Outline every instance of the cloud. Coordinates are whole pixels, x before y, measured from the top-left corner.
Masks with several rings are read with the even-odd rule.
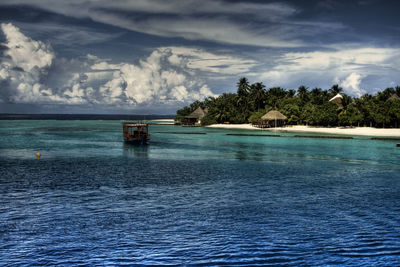
[[[95,11],[90,13],[90,18],[96,21],[120,27],[138,32],[164,37],[180,37],[189,40],[204,40],[221,43],[239,45],[246,45],[268,47],[296,47],[304,45],[293,33],[291,27],[283,25],[265,25],[261,28],[255,27],[249,27],[250,23],[238,23],[226,18],[171,17],[156,17],[154,16],[133,18],[130,16],[124,16],[117,12],[109,12],[101,10],[102,11]]]
[[[360,85],[363,77],[363,75],[356,73],[352,73],[342,81],[337,82],[342,86],[345,92],[350,95],[354,95],[358,97],[359,97],[367,92],[366,91],[362,89],[360,89]]]
[[[165,52],[171,53],[171,57],[167,59],[173,64],[189,70],[196,70],[208,73],[213,73],[217,75],[225,74],[226,75],[239,75],[237,74],[245,75],[258,65],[257,61],[250,59],[244,59],[232,56],[227,54],[223,55],[208,52],[201,49],[182,47],[170,47],[164,47],[160,49]]]
[[[66,15],[77,17],[87,17],[88,13],[97,9],[110,9],[131,12],[141,12],[151,14],[162,14],[184,15],[207,14],[236,14],[257,15],[264,14],[273,17],[287,16],[295,13],[296,9],[290,5],[276,2],[272,3],[232,2],[217,0],[203,0],[201,5],[197,0],[185,0],[187,1],[175,0],[168,1],[160,0],[137,0],[133,1],[117,0],[111,2],[107,0],[99,0],[95,1],[79,0],[55,2],[51,0],[3,0],[2,5],[32,5],[47,10]]]
[[[339,8],[342,4],[340,2],[333,0],[321,0],[323,1],[319,1],[316,5],[317,10],[318,9],[327,10],[334,10]]]
[[[394,63],[400,56],[400,49],[396,48],[363,47],[357,48],[332,46],[329,51],[299,52],[294,52],[286,53],[281,56],[275,61],[275,65],[267,71],[260,74],[261,79],[266,80],[268,84],[275,86],[298,86],[302,84],[308,84],[314,86],[329,86],[340,81],[349,94],[354,95],[360,95],[366,91],[360,89],[361,84],[364,79],[369,79],[376,76],[381,76],[386,78],[388,84],[396,78],[400,67]],[[381,80],[379,82],[387,82]]]
[[[19,67],[26,71],[31,71],[34,67],[41,68],[45,68],[50,66],[55,56],[50,46],[43,43],[39,41],[35,41],[24,35],[20,32],[18,28],[9,23],[10,24],[1,24],[1,28],[5,36],[7,43],[7,49],[4,53],[5,55],[10,57],[14,67]]]
[[[185,103],[215,95],[199,76],[199,72],[210,75],[224,74],[230,72],[235,74],[241,71],[249,71],[255,65],[254,61],[237,58],[232,56],[215,54],[199,49],[183,47],[162,47],[154,50],[148,57],[141,60],[136,64],[125,62],[116,63],[98,57],[94,55],[88,55],[82,60],[73,59],[57,58],[50,45],[27,37],[16,27],[11,24],[1,24],[1,28],[6,38],[6,42],[1,44],[3,56],[0,60],[0,81],[3,89],[0,97],[2,102],[83,105],[91,105],[126,106],[130,108],[156,105]],[[237,65],[234,67],[227,67],[233,63]]]
[[[59,45],[72,47],[81,45],[82,46],[106,42],[121,36],[121,33],[115,32],[106,32],[101,29],[96,29],[81,25],[69,24],[67,28],[64,24],[59,24],[56,22],[46,21],[44,22],[28,23],[22,22],[18,22],[18,26],[31,34],[35,34],[37,36],[47,38],[51,35],[51,41],[52,45]]]
[[[5,35],[6,43],[2,45],[8,48],[4,50],[0,66],[0,77],[3,89],[2,97],[6,96],[8,101],[24,102],[28,102],[49,97],[46,91],[43,95],[40,91],[44,89],[40,81],[47,74],[49,69],[53,62],[55,55],[50,46],[39,41],[35,41],[24,35],[16,27],[11,24],[1,24],[1,29]],[[15,94],[11,92],[11,88],[15,90]]]
[[[78,0],[70,1],[29,0],[4,0],[0,5],[25,5],[32,6],[67,16],[78,18],[89,18],[94,21],[138,32],[165,37],[179,37],[191,40],[204,40],[221,43],[269,47],[295,47],[303,45],[299,37],[301,32],[316,28],[323,29],[324,27],[317,24],[299,25],[289,19],[299,11],[295,7],[286,3],[261,3],[206,0],[200,2],[192,0],[185,1],[175,0],[171,1],[151,0],[144,0],[132,1],[118,0],[110,2],[105,0],[93,1]]]

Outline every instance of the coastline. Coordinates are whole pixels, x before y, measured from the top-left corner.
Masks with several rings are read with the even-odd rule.
[[[153,121],[152,119],[150,124],[157,125],[174,125],[174,119],[154,119]]]
[[[384,128],[362,127],[347,128],[341,127],[331,127],[333,128],[322,127],[300,126],[300,125],[272,128],[263,128],[263,129],[255,127],[250,124],[214,124],[205,127],[212,128],[233,129],[252,130],[267,131],[290,132],[315,133],[329,134],[346,135],[370,136],[375,137],[400,137],[400,128]]]

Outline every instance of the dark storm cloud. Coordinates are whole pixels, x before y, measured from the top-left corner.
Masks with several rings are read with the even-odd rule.
[[[36,8],[36,12],[44,9],[49,20],[60,20],[54,14],[59,14],[65,22],[70,17],[81,20],[81,24],[89,24],[93,21],[106,25],[110,25],[137,32],[163,37],[176,37],[191,40],[203,40],[236,45],[248,45],[266,47],[308,47],[317,41],[317,46],[343,42],[356,42],[360,39],[364,42],[385,42],[384,35],[390,35],[394,31],[387,27],[388,23],[397,18],[396,9],[400,4],[395,1],[380,1],[379,3],[367,1],[341,1],[333,0],[276,2],[272,1],[204,1],[200,4],[196,1],[171,1],[149,0],[127,1],[87,1],[81,0],[56,2],[48,0],[25,0],[16,1],[6,0],[1,3],[7,8],[19,7],[15,4],[22,4]],[[76,29],[68,33],[60,34],[60,42],[64,39],[84,41],[85,30]],[[86,36],[88,43],[107,39],[104,33],[88,32]],[[25,19],[43,23],[43,16],[29,14],[21,16]],[[391,43],[398,41],[400,37],[387,39]],[[370,36],[372,30],[376,36]],[[45,24],[42,30],[46,30]]]
[[[163,37],[178,37],[190,40],[204,40],[223,43],[241,45],[252,45],[270,47],[294,47],[303,45],[298,35],[303,27],[291,22],[290,16],[298,12],[294,6],[281,3],[255,3],[247,2],[203,1],[201,5],[196,1],[147,1],[142,0],[129,2],[123,1],[115,1],[111,3],[107,1],[86,2],[88,1],[58,2],[42,0],[44,1],[18,1],[21,3],[69,17],[84,19],[90,19],[97,22],[130,30]],[[319,28],[318,24],[306,24],[307,31],[311,27]],[[15,1],[5,1],[4,4],[13,5]]]
[[[0,44],[0,52],[4,51],[8,49],[8,47],[2,44]]]

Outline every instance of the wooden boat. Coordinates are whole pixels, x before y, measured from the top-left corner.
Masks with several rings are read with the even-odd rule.
[[[147,143],[150,139],[150,135],[148,129],[148,123],[127,122],[123,122],[123,135],[124,141],[128,143],[139,144],[147,144]]]

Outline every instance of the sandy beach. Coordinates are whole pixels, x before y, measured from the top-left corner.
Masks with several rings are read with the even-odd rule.
[[[169,122],[174,123],[174,119],[154,119],[150,121],[161,122]]]
[[[292,126],[272,128],[266,128],[262,129],[255,127],[250,124],[214,124],[206,127],[213,128],[236,129],[250,130],[267,131],[294,132],[315,133],[331,134],[350,135],[368,136],[381,137],[400,137],[400,128],[394,129],[396,128],[384,129],[380,128],[364,127],[353,127],[355,128],[338,127],[326,128],[322,127],[300,126]]]
[[[151,120],[152,124],[165,125],[174,125],[174,120],[172,119],[154,119],[156,120]]]

